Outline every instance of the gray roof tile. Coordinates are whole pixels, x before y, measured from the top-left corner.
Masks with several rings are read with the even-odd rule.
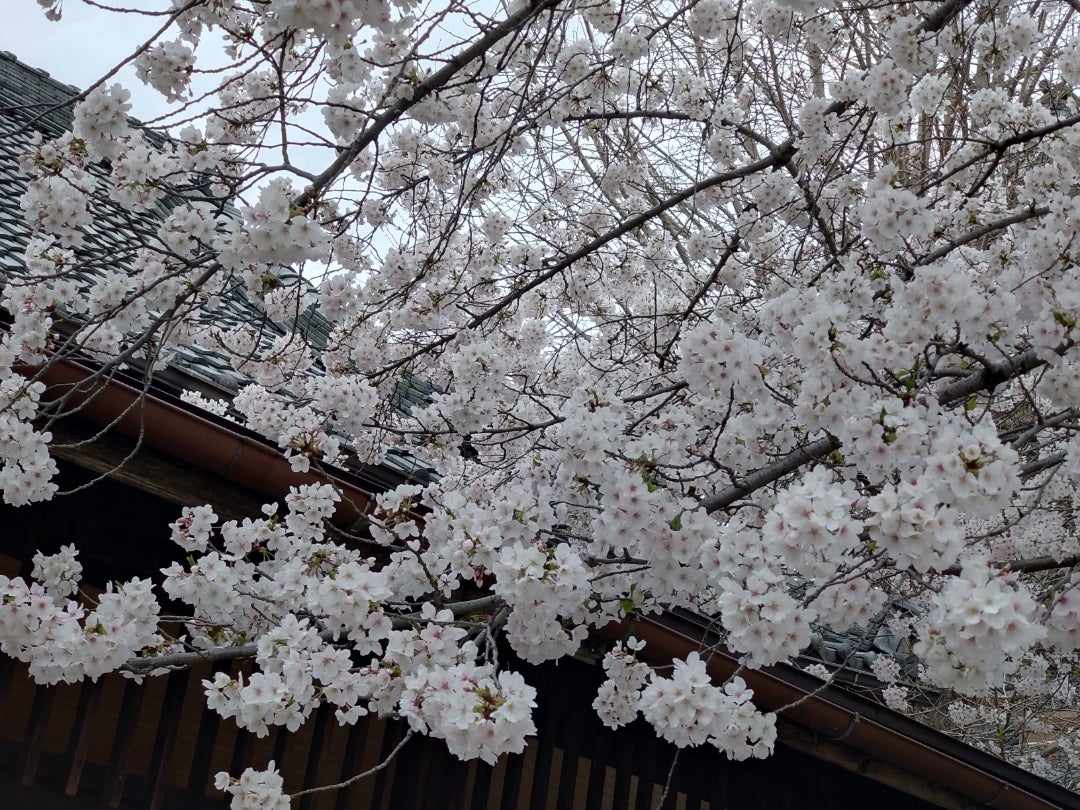
[[[10,277],[25,269],[22,256],[31,236],[19,203],[29,178],[18,169],[19,156],[31,146],[35,131],[52,138],[70,128],[73,118],[70,104],[80,91],[52,80],[47,74],[24,65],[7,52],[0,52],[0,275]],[[141,246],[140,233],[155,233],[163,217],[182,200],[174,197],[161,201],[151,212],[128,212],[110,201],[95,200],[94,223],[84,229],[84,243],[75,248],[79,277],[84,281],[99,275],[107,268],[127,268]],[[325,343],[333,325],[319,314],[310,312],[287,324],[272,323],[249,298],[239,282],[233,283],[217,308],[205,315],[206,320],[225,329],[255,326],[265,347],[297,326],[316,349]],[[226,356],[201,346],[185,346],[176,352],[171,365],[190,379],[203,382],[205,395],[230,396],[251,380],[234,369]],[[435,473],[410,455],[392,451],[383,467],[410,478],[430,481]],[[394,404],[405,411],[420,403],[432,390],[418,383],[407,396],[394,393]],[[298,277],[294,270],[282,266],[280,275],[293,279]],[[105,168],[93,165],[89,170],[103,177]],[[164,139],[159,133],[148,132],[148,137],[161,143]],[[313,365],[310,373],[321,374],[321,369]]]

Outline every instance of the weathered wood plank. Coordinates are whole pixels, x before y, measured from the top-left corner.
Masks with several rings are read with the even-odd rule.
[[[127,762],[134,744],[134,730],[137,718],[143,702],[145,691],[142,687],[129,681],[125,681],[121,710],[117,721],[113,747],[108,768],[110,788],[108,803],[109,808],[119,808],[123,799],[127,770]]]
[[[151,793],[150,810],[160,810],[165,799],[167,766],[172,754],[189,675],[189,671],[171,673],[168,678],[160,722],[154,740],[150,778]]]
[[[308,747],[308,754],[304,774],[303,789],[319,786],[319,773],[325,747],[324,742],[328,736],[329,717],[333,710],[326,704],[322,704],[315,712],[313,733],[311,743]],[[318,794],[308,794],[300,799],[299,810],[312,810],[317,802]]]
[[[27,785],[33,785],[42,751],[46,727],[54,699],[55,690],[43,687],[36,687],[27,732],[27,744],[23,760],[22,775],[22,784]]]
[[[104,683],[100,681],[85,684],[81,693],[71,737],[72,744],[70,748],[68,774],[64,792],[68,797],[77,795],[87,754],[92,741],[99,732],[97,710]]]

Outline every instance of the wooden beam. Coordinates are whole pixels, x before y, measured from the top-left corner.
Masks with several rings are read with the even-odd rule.
[[[229,519],[258,516],[267,497],[234,484],[191,464],[146,446],[139,446],[132,440],[113,432],[104,433],[83,419],[67,418],[49,427],[54,437],[49,449],[54,456],[163,499],[184,506],[211,504],[220,518]]]
[[[168,765],[171,758],[186,692],[187,683],[190,676],[190,669],[171,673],[167,676],[166,689],[157,730],[154,741],[149,778],[151,795],[150,806],[151,810],[160,810],[166,799],[167,787]],[[190,785],[184,784],[185,790]]]
[[[22,785],[33,785],[42,753],[45,732],[51,712],[54,697],[56,693],[56,688],[36,686],[34,699],[28,726],[28,741],[23,758],[22,779]]]
[[[973,806],[971,800],[907,771],[838,742],[829,740],[816,733],[790,722],[777,720],[778,742],[789,747],[906,794],[947,810],[967,810]]]
[[[134,746],[136,720],[139,715],[145,693],[145,687],[125,679],[121,707],[117,722],[108,770],[108,781],[105,786],[108,793],[107,807],[112,808],[119,808],[123,800],[127,779],[127,770]]]
[[[101,693],[104,687],[104,681],[99,680],[91,683],[84,683],[73,725],[71,742],[73,743],[69,758],[70,762],[65,790],[65,795],[74,796],[78,795],[79,786],[89,748],[96,734],[101,733],[97,720],[97,709]]]

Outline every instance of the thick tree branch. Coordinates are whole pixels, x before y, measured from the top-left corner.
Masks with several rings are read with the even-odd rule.
[[[252,658],[257,654],[257,645],[253,643],[228,647],[216,647],[212,649],[163,655],[144,658],[131,658],[121,667],[119,671],[140,675],[148,675],[160,670],[186,669],[201,663],[205,663]]]
[[[1050,208],[1043,206],[1038,207],[1032,206],[1024,210],[1000,219],[975,229],[953,239],[941,247],[922,257],[916,262],[914,266],[926,266],[949,254],[958,248],[982,237],[1016,224],[1044,216],[1050,212]]]
[[[646,210],[625,220],[615,227],[598,236],[577,250],[569,253],[558,259],[547,259],[543,264],[546,268],[527,283],[520,284],[511,292],[483,311],[475,315],[463,326],[419,348],[380,370],[381,374],[397,369],[453,340],[463,330],[474,329],[495,316],[526,294],[539,287],[576,263],[591,255],[608,243],[644,225],[666,211],[690,199],[701,192],[719,185],[753,175],[771,168],[784,165],[795,151],[795,137],[790,137],[767,156],[735,170],[711,176],[672,195]]]
[[[931,14],[927,16],[919,26],[918,30],[930,33],[938,32],[954,19],[970,4],[973,0],[948,0]]]
[[[190,668],[200,663],[253,658],[257,653],[257,645],[252,643],[241,645],[217,647],[211,649],[169,654],[143,658],[139,657],[130,659],[120,668],[121,671],[139,675],[147,675],[159,670],[170,670]],[[470,600],[465,600],[448,605],[455,617],[462,618],[478,615],[494,615],[505,603],[501,597],[490,595]],[[396,623],[404,626],[408,622],[422,621],[421,614],[410,614],[405,617],[399,617]],[[325,641],[332,641],[334,637],[332,633],[325,631],[320,634]]]
[[[1070,568],[1080,565],[1080,554],[1074,554],[1059,558],[1048,556],[1008,561],[999,561],[994,563],[998,568],[1019,573],[1035,573]],[[958,576],[962,570],[960,565],[954,565],[943,570],[942,574],[949,576]]]
[[[724,509],[757,490],[780,479],[807,464],[820,459],[841,448],[841,443],[835,437],[827,436],[795,449],[779,459],[743,477],[725,489],[704,499],[700,504],[708,513]],[[965,401],[974,394],[984,391],[992,391],[996,386],[1045,364],[1044,356],[1032,348],[1011,358],[971,373],[957,381],[941,386],[934,394],[942,405],[947,407]],[[1060,346],[1057,353],[1063,354],[1072,344]]]
[[[350,143],[324,171],[314,178],[311,184],[293,203],[297,208],[306,209],[321,193],[324,189],[337,179],[362,152],[379,138],[383,131],[410,109],[444,86],[470,63],[484,54],[499,41],[522,28],[544,11],[557,5],[561,0],[536,0],[531,3],[525,4],[501,23],[490,29],[474,43],[454,56],[441,68],[416,85],[408,97],[400,99],[379,115]]]
[[[831,435],[794,449],[776,461],[737,480],[734,484],[702,501],[701,506],[709,513],[724,509],[757,490],[797,470],[804,465],[823,458],[841,447],[840,441]]]

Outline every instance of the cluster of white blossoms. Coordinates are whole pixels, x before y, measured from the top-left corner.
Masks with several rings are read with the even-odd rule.
[[[876,678],[887,684],[893,684],[898,680],[901,674],[901,667],[900,663],[896,658],[886,655],[877,655],[871,663],[871,670]]]
[[[330,243],[329,236],[322,227],[303,212],[293,208],[292,201],[295,193],[286,181],[275,181],[266,184],[260,191],[258,203],[243,210],[243,221],[229,220],[224,224],[224,232],[215,242],[216,256],[224,267],[238,272],[253,264],[290,264],[325,259]]]
[[[1016,581],[1015,575],[992,569],[985,560],[967,559],[960,575],[949,579],[933,598],[931,612],[919,629],[913,652],[921,659],[928,681],[951,688],[962,694],[980,694],[1000,687],[1006,678],[1015,672],[1025,654],[1046,637],[1047,629],[1038,622],[1039,607],[1028,591]]]
[[[910,566],[918,571],[941,570],[953,562],[963,546],[964,536],[958,524],[956,511],[937,500],[932,489],[920,483],[902,482],[899,486],[887,485],[866,502],[872,516],[867,521],[868,537],[887,551],[898,564]]]
[[[811,472],[798,484],[783,491],[762,526],[762,538],[769,551],[789,572],[796,572],[810,579],[824,580],[836,572],[839,562],[859,546],[862,522],[852,517],[851,505],[858,497],[851,487],[836,483],[826,468],[820,468]]]
[[[897,711],[904,712],[910,709],[909,697],[911,691],[909,687],[899,683],[903,670],[900,662],[893,656],[878,654],[870,664],[870,668],[875,677],[886,685],[881,692],[882,699],[889,708]]]
[[[53,236],[61,246],[68,247],[81,243],[84,237],[81,230],[93,221],[89,208],[89,200],[96,181],[86,170],[87,148],[86,142],[69,134],[54,140],[45,141],[40,134],[35,134],[31,149],[22,156],[19,168],[31,177],[20,203],[27,221],[35,231]]]
[[[200,506],[198,507],[183,507],[181,518],[168,526],[172,531],[171,540],[185,550],[192,552],[204,552],[208,550],[208,543],[218,518],[211,506]]]
[[[249,425],[264,435],[274,437],[295,471],[307,471],[313,459],[321,458],[331,463],[338,457],[341,447],[341,438],[327,431],[327,417],[335,411],[318,411],[308,406],[284,403],[261,385],[247,385],[232,401],[232,405],[244,418]],[[348,387],[343,386],[339,397],[345,397],[351,394],[366,394],[366,400],[371,401],[370,388],[354,386]],[[359,420],[365,418],[364,399],[357,395],[355,411],[351,412],[352,418]]]
[[[585,639],[588,627],[584,624],[578,624],[568,631],[564,624],[568,619],[584,617],[584,604],[592,593],[589,570],[578,553],[563,543],[552,548],[534,544],[530,546],[505,546],[492,568],[495,577],[494,592],[503,598],[511,609],[506,628],[508,639],[516,652],[525,660],[537,663],[573,654]]]
[[[225,772],[218,772],[215,777],[215,788],[232,795],[230,806],[231,810],[289,810],[291,805],[288,795],[283,792],[284,782],[276,768],[276,763],[272,759],[264,770],[246,768],[239,778],[232,778]]]
[[[414,729],[446,741],[450,752],[462,759],[479,758],[492,765],[502,754],[523,752],[528,738],[536,732],[531,710],[535,707],[536,690],[524,682],[521,674],[505,671],[496,674],[491,666],[462,663],[446,668],[421,668],[404,679],[404,691],[400,700],[400,711]]]
[[[751,666],[762,666],[786,660],[808,647],[811,640],[811,624],[817,617],[816,610],[803,605],[784,589],[788,579],[770,567],[755,567],[742,580],[722,579],[716,584],[721,593],[717,601],[721,620],[728,633],[728,642],[733,649],[747,654]]]
[[[39,551],[34,556],[31,577],[36,580],[56,599],[72,596],[78,589],[82,573],[82,566],[77,559],[78,552],[74,544],[61,547],[56,554],[46,555]]]
[[[895,711],[904,712],[910,710],[911,706],[909,701],[910,689],[904,686],[893,684],[883,689],[881,693],[882,698],[887,706]]]
[[[195,63],[193,50],[181,41],[175,41],[158,43],[139,54],[135,61],[136,75],[145,83],[150,85],[169,101],[175,101],[184,97],[187,93]]]
[[[776,737],[774,714],[761,714],[751,703],[753,692],[747,688],[743,680],[736,676],[721,688],[714,685],[699,654],[693,651],[684,662],[676,658],[671,678],[654,675],[640,694],[641,714],[656,728],[659,735],[680,747],[701,745],[708,742],[735,760],[766,756],[771,753]]]
[[[610,728],[617,728],[633,721],[637,716],[640,693],[648,681],[651,671],[648,665],[638,659],[636,654],[644,648],[644,642],[631,637],[617,644],[604,655],[603,666],[607,677],[600,687],[592,705],[602,722]]]
[[[86,678],[95,679],[117,669],[145,648],[160,649],[165,641],[156,631],[159,608],[149,579],[130,580],[115,588],[111,585],[94,599],[95,607],[89,611],[77,601],[67,598],[78,586],[81,570],[74,548],[66,547],[56,555],[35,557],[35,576],[42,576],[45,584],[0,575],[0,652],[27,663],[33,678],[43,684],[74,683]]]
[[[763,758],[771,753],[776,740],[775,714],[757,711],[752,702],[753,693],[739,676],[733,676],[722,686],[715,685],[700,654],[692,651],[685,660],[675,659],[670,677],[659,674],[637,659],[636,653],[644,647],[643,643],[631,638],[605,655],[604,666],[607,677],[593,705],[606,726],[616,728],[630,722],[640,714],[656,729],[658,735],[681,748],[711,744],[732,759]]]
[[[75,107],[72,131],[93,159],[109,159],[117,156],[122,145],[122,140],[131,133],[128,116],[131,110],[130,92],[119,84],[114,84],[109,87],[102,86],[93,90]]]
[[[475,663],[479,651],[450,611],[437,612],[428,604],[417,617],[418,629],[396,629],[380,604],[392,598],[388,572],[372,570],[372,561],[352,558],[345,550],[310,542],[330,512],[336,492],[327,487],[309,486],[289,495],[290,511],[280,523],[272,513],[264,520],[212,527],[215,516],[206,508],[188,509],[173,526],[174,540],[184,547],[204,553],[185,571],[178,564],[169,570],[165,586],[170,595],[198,606],[190,641],[203,645],[220,644],[226,627],[246,627],[257,636],[257,671],[247,676],[221,673],[204,683],[209,707],[262,737],[276,724],[295,731],[323,702],[335,706],[338,722],[351,723],[371,710],[383,715],[399,711],[419,730],[446,739],[452,751],[463,758],[482,757],[490,762],[503,753],[521,750],[535,729],[532,720],[535,692],[515,674]],[[320,617],[321,630],[290,612],[265,625],[267,605],[286,603],[290,594]],[[239,593],[262,593],[263,610],[248,613]],[[243,558],[256,546],[274,554],[264,562],[254,565]],[[353,655],[376,656],[367,666],[356,666]],[[395,504],[393,498],[384,499],[385,515]],[[223,545],[223,553],[209,548],[216,539]],[[397,492],[398,506],[406,493]]]
[[[704,322],[682,336],[682,359],[679,371],[693,389],[704,395],[714,397],[725,406],[731,396],[741,399],[755,395],[760,389],[760,380],[763,375],[764,354],[754,341],[725,323]]]
[[[53,479],[58,467],[48,451],[48,443],[52,438],[50,432],[35,430],[32,421],[38,414],[39,402],[46,386],[39,382],[27,382],[23,377],[9,373],[0,377],[0,486],[5,502],[17,506],[50,498],[58,489]],[[4,335],[0,340],[0,358],[14,354]]]
[[[386,26],[391,20],[386,3],[379,0],[324,0],[315,4],[301,0],[272,0],[268,5],[265,31],[268,36],[291,29],[310,30],[332,41],[348,41],[358,28],[366,26],[377,29]]]
[[[91,394],[44,384],[53,363],[74,359],[106,387],[163,368],[179,345],[214,354],[246,382],[215,401],[189,392],[181,398],[264,436],[310,484],[248,519],[222,522],[211,507],[188,505],[169,529],[187,559],[148,579],[81,593],[74,550],[35,557],[34,581],[0,578],[0,647],[44,682],[151,668],[158,657],[184,650],[255,658],[253,674],[207,682],[208,704],[255,732],[297,727],[320,706],[332,705],[339,723],[396,712],[464,757],[493,758],[526,745],[535,695],[511,664],[572,656],[594,627],[674,607],[713,615],[720,641],[749,668],[791,660],[810,646],[812,624],[886,626],[915,639],[928,682],[970,696],[1003,687],[1075,704],[1060,675],[1074,670],[1080,632],[1074,483],[1079,477],[1080,218],[1075,215],[1080,139],[1074,120],[1080,53],[1072,11],[1018,2],[987,16],[967,3],[819,6],[804,2],[522,2],[455,7],[402,0],[176,3],[170,23],[132,58],[137,76],[173,104],[160,137],[133,125],[129,91],[108,80],[74,105],[71,133],[24,141],[22,212],[30,233],[21,266],[0,278],[0,490],[9,505],[45,500],[56,492],[49,420]],[[654,673],[635,642],[611,651],[595,709],[614,726],[643,715],[677,745],[713,744],[733,758],[768,755],[776,733],[739,678],[714,684],[702,652]],[[379,464],[394,447],[439,475],[376,494],[360,538],[327,529],[347,511],[331,465]],[[219,781],[238,807],[288,805],[274,768]],[[893,658],[874,662],[887,704],[902,709],[913,700]],[[158,637],[157,598],[178,600],[190,614],[178,639]]]
[[[207,705],[223,717],[235,717],[237,724],[261,737],[266,736],[270,726],[283,726],[292,731],[297,730],[324,699],[347,712],[355,707],[358,694],[355,684],[349,685],[351,664],[349,651],[328,645],[306,619],[299,620],[291,614],[278,622],[274,628],[259,638],[256,657],[259,669],[245,679],[242,674],[233,679],[226,673],[217,673],[212,681],[204,681]]]
[[[1069,651],[1080,648],[1080,595],[1075,577],[1071,577],[1063,583],[1059,592],[1052,594],[1044,621],[1047,632],[1047,643],[1060,650]]]
[[[935,486],[938,497],[944,502],[978,516],[993,514],[1009,505],[1020,484],[1020,479],[1016,469],[1018,456],[1014,449],[1001,442],[992,423],[984,421],[973,427],[965,429],[940,430],[934,438],[934,452],[927,459],[925,480]]]
[[[899,566],[910,566],[918,571],[942,570],[955,563],[965,541],[961,515],[991,515],[1008,506],[1020,484],[1016,470],[1017,452],[1001,442],[990,424],[984,422],[961,428],[945,422],[936,410],[926,411],[921,420],[910,408],[896,408],[897,403],[882,403],[880,419],[848,420],[847,428],[855,437],[856,452],[870,461],[863,468],[873,475],[881,468],[880,460],[887,458],[892,468],[904,471],[898,481],[884,481],[864,503],[869,514],[864,522],[870,539],[889,553]]]
[[[147,142],[140,132],[128,138],[125,146],[112,163],[111,182],[109,190],[112,199],[126,210],[135,211],[148,211],[165,196],[168,178],[176,174],[181,164],[179,156],[172,152],[160,149]]]

